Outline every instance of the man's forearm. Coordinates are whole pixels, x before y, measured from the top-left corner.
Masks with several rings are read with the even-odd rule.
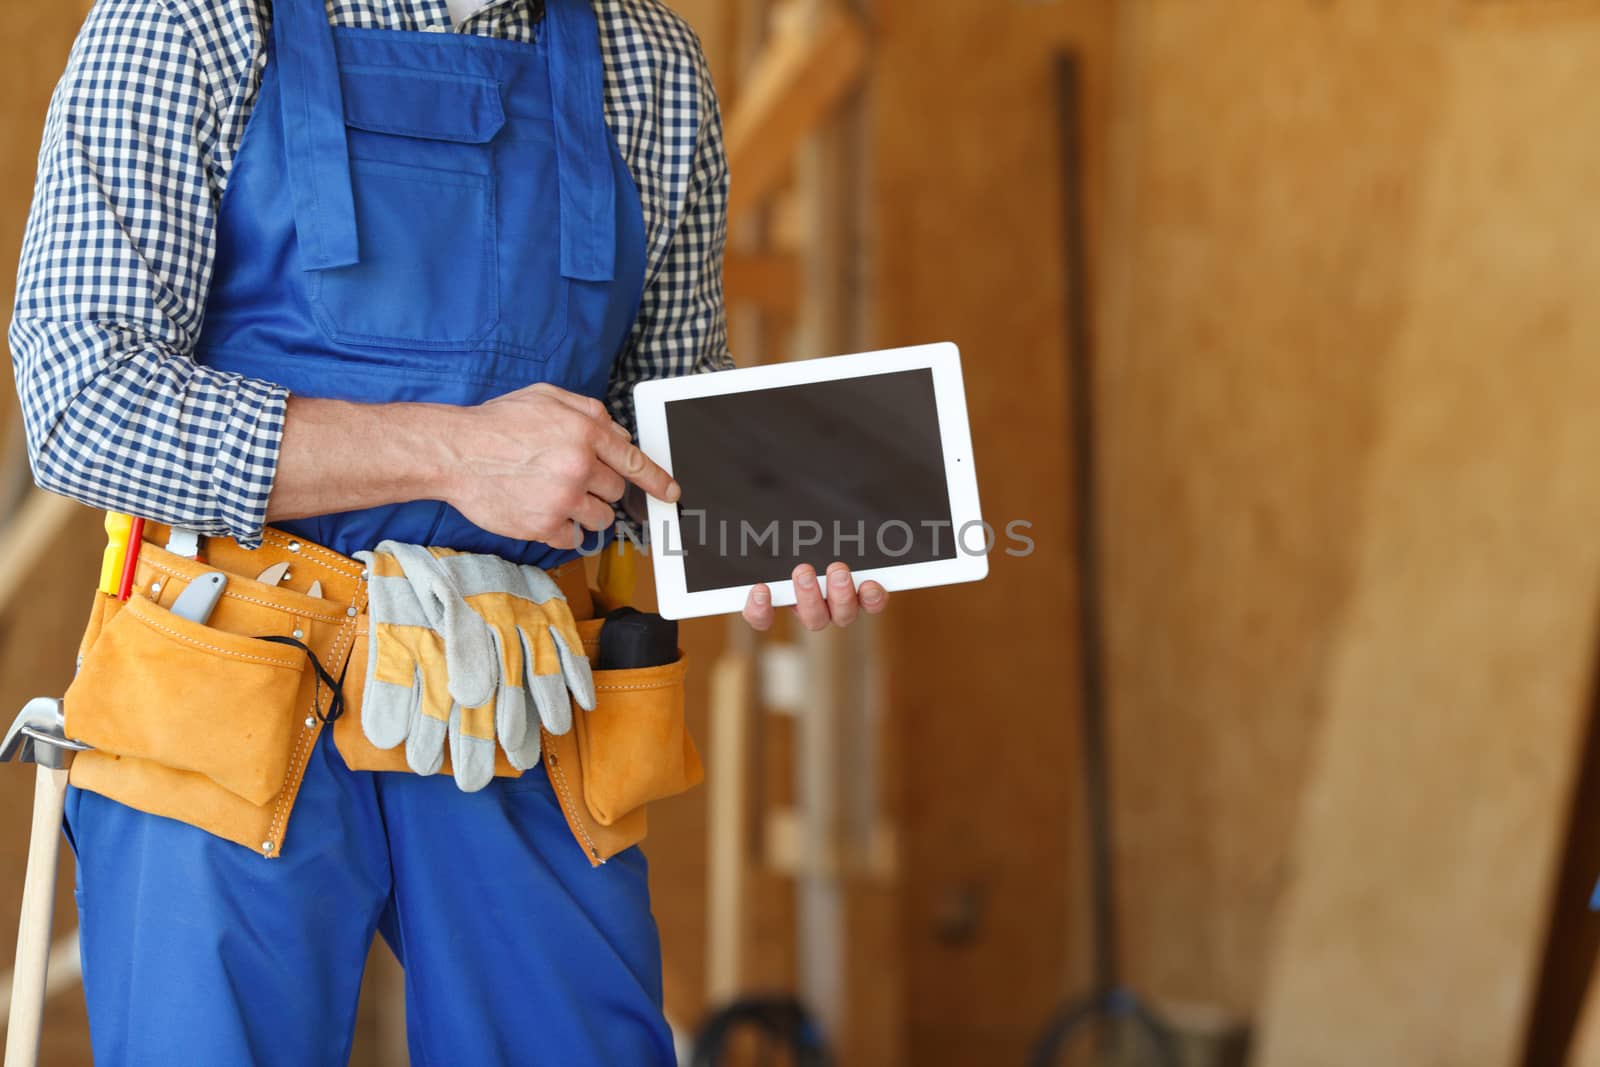
[[[290,397],[267,514],[274,521],[418,500],[439,500],[454,506],[474,525],[501,536],[569,548],[578,544],[583,530],[600,531],[614,524],[613,502],[622,498],[628,480],[664,500],[677,500],[680,492],[670,476],[633,446],[597,400],[538,383],[468,408],[430,404],[363,405],[322,399]]]
[[[453,464],[450,449],[453,422],[461,410],[437,404],[363,404],[315,398],[290,397],[267,516],[271,522],[416,500],[446,499],[446,489]]]

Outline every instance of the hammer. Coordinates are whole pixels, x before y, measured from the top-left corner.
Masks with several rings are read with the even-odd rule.
[[[23,707],[0,743],[0,760],[37,764],[30,842],[21,910],[4,1060],[5,1067],[30,1067],[37,1062],[53,914],[55,882],[68,770],[76,753],[91,747],[66,738],[61,699],[36,698]]]

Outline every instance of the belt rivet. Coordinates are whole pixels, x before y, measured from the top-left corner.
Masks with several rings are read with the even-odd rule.
[[[360,580],[364,582],[368,580],[370,574],[369,570],[364,568],[359,575]]]
[[[301,552],[301,543],[297,541],[291,541],[287,547],[290,552],[297,553]]]
[[[303,639],[304,635],[303,629],[297,627],[293,630],[292,635],[295,639]]]
[[[316,720],[314,717],[308,716],[304,721],[305,725],[308,729],[315,728]]]
[[[267,840],[262,843],[261,850],[265,853],[269,854],[274,851],[275,846],[275,842],[271,840]]]
[[[558,756],[554,753],[550,753],[546,755],[546,760],[549,765],[554,766],[558,764]]]
[[[160,594],[162,587],[162,583],[159,581],[154,581],[151,586],[151,594],[157,596]]]
[[[347,609],[347,616],[354,617],[358,615],[358,609],[353,605]]]

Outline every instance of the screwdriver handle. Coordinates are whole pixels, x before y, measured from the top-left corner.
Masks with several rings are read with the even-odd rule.
[[[119,593],[125,560],[125,555],[134,518],[130,515],[107,511],[104,524],[108,539],[103,558],[98,590],[105,594],[115,596]]]

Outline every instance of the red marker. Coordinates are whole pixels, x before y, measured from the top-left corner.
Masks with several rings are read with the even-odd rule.
[[[118,597],[122,601],[127,601],[131,595],[138,558],[142,544],[145,522],[144,518],[134,517],[129,530]]]

